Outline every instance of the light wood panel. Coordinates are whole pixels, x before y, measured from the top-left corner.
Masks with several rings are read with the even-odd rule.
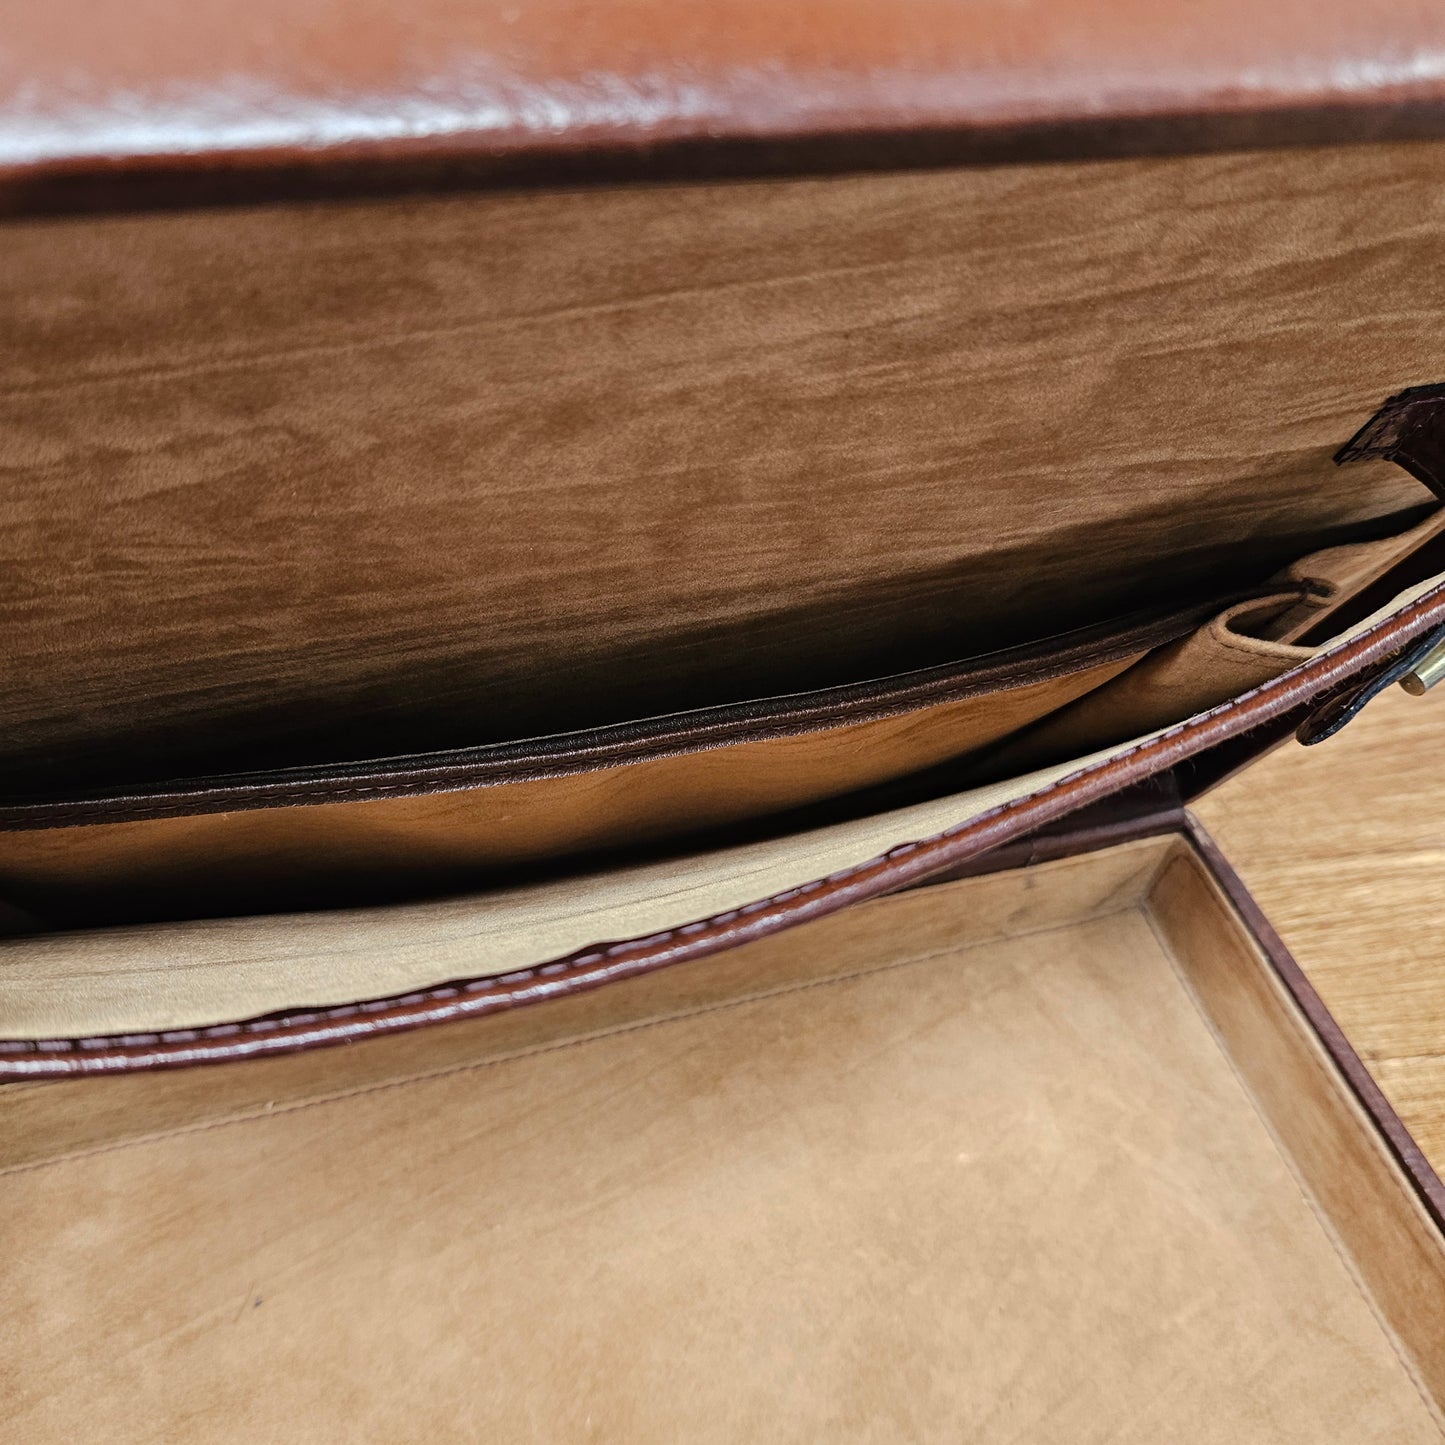
[[[1445,693],[1414,699],[1394,690],[1377,700],[1337,738],[1312,750],[1289,745],[1201,801],[1195,810],[1237,869],[1436,1168],[1445,1173]]]

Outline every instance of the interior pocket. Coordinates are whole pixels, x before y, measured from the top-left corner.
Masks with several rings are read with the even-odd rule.
[[[1004,777],[1177,724],[1262,685],[1312,657],[1356,616],[1359,601],[1377,596],[1392,597],[1413,579],[1441,565],[1440,546],[1445,539],[1445,517],[1437,514],[1397,536],[1361,544],[1328,549],[1299,560],[1281,576],[1279,591],[1231,604],[1189,636],[1156,650],[1086,696],[1076,700],[978,757],[973,777]]]
[[[80,1039],[219,1026],[234,1033],[240,1021],[292,1010],[366,1010],[368,1001],[403,996],[454,998],[461,987],[484,987],[487,978],[535,977],[539,984],[569,956],[605,957],[608,940],[658,939],[707,919],[724,917],[859,868],[913,840],[931,837],[1039,791],[1118,750],[1112,747],[1090,756],[1070,756],[1040,770],[938,794],[901,806],[860,809],[844,820],[778,828],[773,835],[727,846],[676,847],[649,860],[582,869],[420,901],[335,910],[161,922],[14,937],[0,947],[0,1040]],[[1347,637],[1442,582],[1438,575],[1408,589],[1386,608],[1346,630]],[[96,830],[63,829],[77,839]]]
[[[501,745],[322,768],[203,778],[143,789],[16,802],[0,810],[0,890],[10,903],[52,927],[345,905],[455,890],[521,865],[690,834],[761,818],[875,786],[975,752],[1107,683],[1150,651],[1196,627],[1208,604],[1073,632],[977,659],[858,684]]]
[[[598,854],[686,839],[836,801],[945,766],[947,792],[963,781],[1006,779],[1170,726],[1259,685],[1311,656],[1318,643],[1305,641],[1350,599],[1428,555],[1445,522],[1436,515],[1396,536],[1308,555],[1259,592],[1076,630],[991,655],[853,684],[475,748],[320,767],[204,777],[145,787],[14,800],[0,809],[0,897],[8,904],[11,933],[389,903],[498,886],[540,865],[577,867]]]

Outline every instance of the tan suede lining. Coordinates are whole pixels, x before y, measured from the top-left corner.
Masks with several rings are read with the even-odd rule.
[[[567,1047],[565,1036],[488,1064],[83,1153],[0,1176],[6,1307],[0,1314],[0,1387],[11,1426],[34,1442],[81,1439],[102,1419],[107,1439],[841,1440],[1050,1445],[1319,1445],[1320,1441],[1439,1442],[1439,1416],[1421,1390],[1415,1356],[1442,1338],[1439,1295],[1420,1335],[1398,1339],[1381,1319],[1327,1218],[1321,1218],[1181,980],[1169,940],[1141,914],[1139,853],[1093,892],[1076,884],[1077,919],[1031,912],[1056,894],[1031,873],[906,893],[754,946],[570,1003],[612,1013],[607,1032]],[[35,1104],[104,1112],[135,1091],[225,1094],[261,1076],[244,1064],[208,1072],[0,1090],[0,1132],[13,1138]],[[979,892],[1007,935],[980,943],[971,900]],[[333,1054],[333,1085],[353,1073],[380,1042]],[[683,1001],[720,972],[731,995]],[[453,1027],[483,1047],[496,1020]],[[306,1058],[276,1061],[272,1078],[315,1066]],[[1338,1085],[1321,1084],[1324,1107],[1342,1108]]]
[[[71,775],[133,765],[194,772],[197,758],[259,752],[332,760],[513,737],[860,677],[903,652],[960,657],[1184,590],[1240,568],[1261,576],[1343,528],[1425,501],[1423,488],[1383,462],[1335,470],[1328,457],[1393,390],[1437,375],[1445,297],[1436,239],[1445,202],[1440,145],[1395,146],[741,183],[460,196],[11,223],[0,232],[0,440],[1,669],[7,688],[0,758]]]

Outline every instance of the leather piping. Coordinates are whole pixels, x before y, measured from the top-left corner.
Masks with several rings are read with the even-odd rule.
[[[1444,584],[1366,632],[1266,684],[1126,751],[1089,766],[1030,796],[1007,803],[927,839],[902,844],[872,860],[749,905],[643,938],[596,945],[530,969],[492,978],[463,979],[420,992],[319,1011],[295,1011],[211,1028],[86,1039],[0,1042],[0,1078],[39,1078],[163,1068],[262,1056],[337,1044],[537,1003],[712,954],[914,883],[985,852],[1344,686],[1365,669],[1388,663],[1417,637],[1445,623]]]

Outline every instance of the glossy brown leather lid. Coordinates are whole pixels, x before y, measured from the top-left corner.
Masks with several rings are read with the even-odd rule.
[[[1208,0],[1192,5],[1126,0],[1090,5],[1071,0],[711,0],[253,0],[133,0],[128,5],[29,0],[8,12],[0,55],[0,208],[128,203],[315,190],[320,183],[386,188],[501,175],[529,178],[845,166],[1397,137],[1445,132],[1445,9],[1429,0],[1276,0]]]

